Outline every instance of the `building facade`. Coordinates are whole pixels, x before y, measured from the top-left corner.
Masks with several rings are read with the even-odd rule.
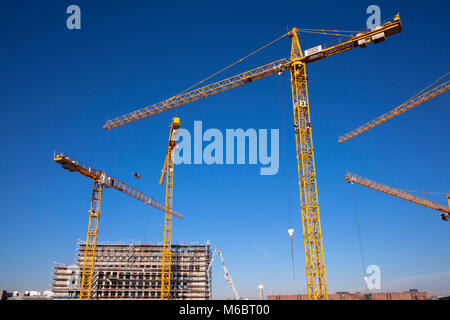
[[[91,299],[160,299],[161,280],[162,245],[154,244],[97,244],[94,272],[91,294]],[[211,277],[207,273],[211,257],[210,244],[190,245],[172,245],[171,286],[171,299],[207,300],[211,298]],[[85,243],[79,243],[77,253],[78,264],[74,265],[67,265],[55,264],[53,270],[52,286],[54,294],[54,299],[78,299],[81,280],[81,274],[84,257]]]

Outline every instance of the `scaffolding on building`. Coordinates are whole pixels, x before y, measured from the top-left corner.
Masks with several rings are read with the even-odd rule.
[[[96,248],[95,275],[92,287],[92,299],[159,299],[161,283],[162,244],[108,243],[99,243]],[[199,299],[203,300],[211,298],[211,284],[206,271],[211,259],[210,244],[180,244],[172,246],[171,299]],[[77,287],[77,270],[83,263],[84,242],[79,242],[77,247],[77,267],[66,265],[55,265],[52,287],[55,294],[55,299],[75,299],[79,297],[79,283]]]

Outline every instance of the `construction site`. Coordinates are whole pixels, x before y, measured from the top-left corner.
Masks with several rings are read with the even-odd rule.
[[[77,172],[94,180],[94,185],[87,241],[79,249],[79,267],[82,271],[80,290],[75,292],[61,286],[67,279],[63,277],[67,271],[65,266],[56,267],[54,287],[58,298],[99,299],[145,298],[164,299],[206,299],[210,297],[210,276],[206,274],[211,250],[202,248],[202,257],[184,255],[180,255],[180,247],[171,246],[172,216],[182,217],[172,209],[173,189],[174,155],[177,138],[177,133],[181,126],[180,119],[176,116],[170,125],[169,142],[159,183],[166,186],[166,201],[164,206],[151,198],[100,171],[81,163],[62,153],[55,154],[54,161],[61,164],[63,168],[73,172]],[[291,73],[292,90],[300,197],[307,279],[308,299],[319,300],[328,299],[316,179],[305,65],[356,48],[362,48],[385,41],[389,37],[403,31],[399,14],[393,19],[372,30],[355,34],[349,33],[350,39],[329,47],[320,46],[303,51],[300,46],[298,34],[302,32],[331,33],[336,32],[332,30],[305,30],[294,28],[276,41],[288,35],[292,40],[290,60],[282,59],[218,82],[181,94],[159,103],[107,121],[103,128],[109,130],[236,87],[276,74],[281,74],[286,71]],[[97,238],[102,189],[111,187],[126,193],[165,212],[163,247],[132,247],[108,245],[97,245]],[[344,142],[400,114],[449,90],[450,80],[422,93],[425,89],[396,109],[341,137],[338,142]],[[347,182],[360,184],[439,211],[442,220],[447,221],[450,210],[450,195],[447,193],[448,207],[409,194],[348,173],[345,178]],[[198,252],[193,248],[186,248],[184,251]],[[158,261],[157,265],[149,265],[150,261]],[[449,74],[447,74],[435,81],[431,86]],[[185,262],[196,262],[196,265],[190,265]]]
[[[416,220],[417,225],[426,224],[429,231],[439,222],[439,240],[445,237],[442,225],[448,226],[450,210],[450,194],[449,190],[418,191],[409,189],[414,173],[402,172],[398,161],[391,160],[391,151],[379,149],[380,158],[371,163],[372,154],[361,156],[379,137],[370,133],[386,130],[393,150],[408,138],[389,138],[396,125],[394,118],[406,118],[414,108],[436,101],[435,106],[450,88],[449,71],[435,70],[439,77],[420,77],[422,87],[401,88],[415,94],[399,103],[389,95],[384,99],[391,101],[387,111],[374,112],[380,116],[371,119],[361,118],[373,113],[348,112],[348,122],[334,120],[332,116],[320,128],[337,127],[344,132],[349,124],[363,123],[347,133],[332,137],[335,150],[346,148],[339,160],[336,152],[327,154],[327,137],[320,137],[318,146],[313,144],[313,126],[322,116],[315,108],[315,101],[339,101],[339,97],[318,94],[319,87],[314,87],[322,69],[307,70],[310,64],[329,66],[342,64],[344,70],[350,70],[352,59],[363,59],[366,53],[376,47],[379,56],[390,57],[397,39],[410,32],[398,12],[374,26],[361,26],[360,30],[323,29],[317,22],[317,28],[289,27],[286,32],[269,41],[246,55],[241,55],[229,65],[221,61],[216,65],[199,65],[195,74],[186,72],[187,79],[201,78],[215,66],[216,72],[175,95],[129,112],[120,98],[114,107],[96,110],[96,115],[120,112],[84,136],[84,130],[91,130],[92,122],[74,130],[80,137],[78,144],[54,143],[52,147],[67,147],[73,150],[57,150],[45,160],[52,165],[56,183],[52,185],[55,204],[48,207],[59,214],[52,229],[67,228],[70,232],[59,231],[58,235],[66,254],[59,253],[53,261],[61,261],[72,252],[67,249],[75,234],[84,237],[76,245],[74,263],[55,262],[51,271],[50,298],[56,300],[214,300],[213,284],[219,281],[225,287],[227,299],[246,300],[250,285],[256,294],[249,299],[271,300],[430,300],[437,296],[425,287],[382,289],[381,271],[386,274],[394,285],[401,285],[402,280],[395,281],[395,277],[409,279],[422,278],[407,273],[408,268],[427,268],[435,263],[427,254],[427,244],[423,245],[421,256],[414,260],[415,246],[402,249],[405,237],[400,230],[404,221]],[[219,103],[229,90],[237,88],[239,97],[245,97],[245,89],[258,90],[258,80],[283,76],[278,82],[278,88],[290,85],[290,92],[281,92],[291,103],[276,115],[281,119],[288,113],[290,123],[287,129],[291,141],[282,136],[282,143],[289,144],[290,171],[283,171],[284,183],[260,175],[264,182],[250,178],[251,153],[248,145],[249,163],[245,163],[247,142],[251,144],[250,134],[244,133],[240,145],[237,137],[237,164],[243,164],[232,180],[241,177],[244,182],[232,181],[237,185],[242,184],[242,189],[230,187],[227,172],[221,170],[220,177],[203,172],[189,173],[192,167],[181,162],[180,148],[186,156],[186,132],[184,118],[189,124],[209,112],[209,97],[219,94],[214,103]],[[250,58],[270,51],[275,44],[282,44],[285,52],[279,58],[244,71],[225,76],[231,67],[240,66]],[[149,211],[150,223],[144,227],[149,231],[151,241],[121,242],[126,240],[104,241],[108,237],[120,237],[113,230],[128,234],[143,229],[143,218],[134,213],[143,208]],[[199,153],[202,158],[209,151],[216,160],[205,165],[210,171],[217,170],[214,165],[223,164],[224,149],[216,148],[217,136],[205,138],[203,132],[200,139],[212,143]],[[393,199],[392,220],[384,220],[373,214],[378,203],[389,197]],[[329,187],[338,179],[333,174],[327,187],[319,188],[318,177],[322,178],[321,171],[329,173],[339,167],[339,175],[342,189]],[[351,185],[357,185],[375,192],[360,195],[361,202],[357,202],[354,189],[352,200],[340,194]],[[342,163],[351,161],[352,166],[373,175],[374,180],[343,170]],[[339,277],[350,279],[362,287],[350,292],[348,288],[335,289],[343,284]],[[177,52],[177,60],[187,59],[197,49],[193,46]],[[445,280],[448,272],[438,268],[449,261],[438,256],[434,274],[442,273]],[[176,61],[174,69],[179,87],[184,74],[180,70],[182,63]],[[265,187],[272,182],[275,196],[257,190],[260,185]],[[433,184],[429,174],[410,188],[426,183],[434,187],[443,184]],[[350,238],[354,222],[346,216],[353,209],[355,213],[356,237]],[[314,36],[316,45],[308,48],[303,43],[305,35]],[[202,99],[198,113],[189,114],[188,104],[194,104]],[[408,154],[405,158],[408,163],[423,162],[423,158]],[[277,280],[289,285],[296,285],[283,293],[283,288],[276,288]],[[364,81],[364,75],[358,75],[348,92]],[[81,235],[78,219],[73,226],[69,220],[77,217],[86,227]],[[411,218],[397,214],[399,205],[405,212],[412,210]],[[342,81],[360,70],[342,71]],[[354,269],[347,271],[348,265],[362,264],[363,273]],[[331,161],[342,161],[334,166],[322,163],[316,167],[316,161]],[[280,231],[279,224],[286,230],[279,241],[273,234]],[[296,281],[294,259],[303,274]],[[114,149],[122,135],[127,137],[120,148]],[[269,93],[274,84],[267,81],[263,90]],[[440,165],[443,157],[428,158],[428,168],[436,158]],[[227,180],[227,189],[216,189],[222,182]],[[144,129],[156,135],[144,139]],[[419,243],[421,230],[416,229],[414,236]],[[362,229],[365,237],[371,245],[363,246]],[[376,91],[370,84],[363,88],[368,92]],[[248,109],[250,116],[263,111]],[[357,208],[364,212],[365,218],[358,217]],[[375,66],[366,77],[375,77]],[[247,199],[256,199],[261,203],[249,204]],[[169,92],[165,85],[161,84],[160,92]],[[327,212],[324,219],[320,212],[323,206]],[[338,242],[339,237],[355,246]],[[294,200],[281,206],[279,202],[289,202],[292,192]],[[77,215],[80,207],[89,212]],[[270,294],[263,295],[270,282]],[[73,209],[62,210],[67,202]],[[277,222],[284,218],[285,210],[288,222]],[[383,256],[377,251],[393,251]],[[394,237],[402,244],[392,245]],[[133,171],[130,179],[123,172]],[[148,64],[163,64],[151,59]],[[54,193],[65,188],[73,191]],[[377,247],[371,241],[380,238]],[[212,81],[219,74],[223,80]],[[142,149],[132,149],[133,142]],[[97,145],[106,144],[103,152]],[[342,113],[344,106],[338,105],[337,109]],[[321,201],[319,207],[319,193],[324,194]],[[390,225],[388,231],[383,231],[384,225]],[[357,141],[348,148],[349,140]],[[194,236],[203,240],[194,243]],[[116,178],[115,171],[124,178]],[[328,254],[332,265],[328,268]],[[275,268],[283,262],[283,269]],[[124,159],[129,162],[124,170]],[[109,228],[104,232],[103,222]],[[330,291],[330,273],[333,285]],[[387,82],[392,86],[392,76]],[[364,106],[364,101],[354,102]],[[383,192],[387,197],[378,198]],[[192,154],[197,154],[195,145]],[[249,178],[253,184],[246,184]],[[365,219],[361,225],[358,219]]]
[[[160,295],[162,264],[162,256],[163,246],[159,245],[119,244],[97,244],[96,251],[96,264],[92,279],[91,294],[90,299],[161,299]],[[211,275],[208,269],[211,258],[210,244],[203,245],[172,245],[172,266],[170,299],[206,300],[210,298],[211,286]],[[80,243],[77,250],[79,263],[75,266],[63,265],[55,265],[52,286],[54,294],[54,299],[80,299],[80,272],[84,263],[85,243]]]

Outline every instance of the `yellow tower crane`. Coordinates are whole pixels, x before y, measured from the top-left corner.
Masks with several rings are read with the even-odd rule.
[[[79,300],[91,300],[92,279],[94,272],[95,257],[100,215],[100,211],[102,198],[103,188],[113,188],[160,210],[167,212],[167,208],[149,196],[108,175],[102,171],[93,168],[73,159],[69,156],[62,153],[55,155],[53,161],[60,164],[63,168],[72,172],[77,172],[84,176],[93,179],[94,182],[89,219],[88,230],[85,248]],[[182,219],[182,214],[175,211],[170,207],[170,214]]]
[[[288,36],[292,39],[290,59],[285,58],[211,84],[187,92],[183,92],[166,100],[118,117],[106,122],[103,128],[111,129],[212,95],[276,74],[289,70],[291,75],[291,80],[296,148],[299,186],[305,257],[305,263],[308,293],[309,299],[319,300],[328,298],[323,251],[315,168],[309,103],[307,85],[306,64],[311,63],[354,48],[365,48],[368,44],[381,42],[390,36],[398,33],[403,29],[398,13],[394,19],[369,31],[345,35],[350,38],[333,46],[318,46],[303,52],[301,48],[298,36],[298,32],[307,32],[325,34],[342,35],[339,30],[319,30],[294,28],[289,32],[271,43]],[[245,59],[244,57],[232,65]],[[211,76],[196,85],[212,77]]]
[[[165,177],[166,179],[166,184],[165,205],[166,209],[165,213],[164,232],[164,237],[162,257],[161,288],[160,300],[170,300],[171,261],[172,254],[171,249],[172,208],[173,190],[174,153],[173,152],[176,145],[177,132],[180,127],[180,120],[178,117],[174,117],[170,127],[169,141],[162,171],[159,182],[159,186],[163,184]]]
[[[338,142],[342,143],[355,137],[399,115],[449,90],[450,90],[450,80],[449,80],[431,89],[424,93],[420,94],[423,91],[429,87],[424,89],[420,92],[399,106],[392,110],[365,124],[360,126],[352,131],[347,133],[339,138]],[[436,82],[447,75],[447,74],[434,82]]]
[[[356,183],[367,187],[376,190],[386,193],[393,196],[419,204],[426,207],[434,209],[441,212],[441,219],[445,221],[449,221],[450,205],[450,194],[446,194],[447,199],[448,203],[448,208],[439,204],[430,201],[419,197],[398,189],[387,186],[382,184],[354,174],[347,172],[345,178],[346,181],[350,183]]]

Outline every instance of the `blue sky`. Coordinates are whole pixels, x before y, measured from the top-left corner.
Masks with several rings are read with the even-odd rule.
[[[442,1],[428,1],[418,5],[410,1],[323,1],[319,2],[259,1],[194,2],[178,1],[2,1],[0,13],[0,36],[2,40],[0,81],[1,133],[0,287],[10,290],[48,289],[52,262],[73,263],[77,239],[85,239],[92,184],[89,179],[63,170],[52,161],[53,151],[63,151],[163,201],[164,189],[157,184],[167,143],[168,127],[172,117],[179,116],[183,127],[192,131],[194,120],[202,120],[204,128],[280,129],[280,170],[276,176],[261,176],[256,165],[180,165],[175,168],[174,207],[184,214],[185,219],[173,221],[173,243],[211,242],[213,247],[220,247],[237,288],[243,297],[256,298],[258,284],[263,284],[266,294],[305,293],[303,244],[301,240],[298,188],[289,75],[275,76],[109,131],[101,128],[106,120],[168,98],[280,36],[292,27],[355,30],[364,29],[369,5],[379,4],[383,21],[400,12],[404,30],[383,43],[349,51],[308,66],[310,101],[326,267],[329,292],[361,289],[363,273],[355,213],[359,220],[365,263],[380,265],[383,287],[388,290],[418,289],[450,293],[450,260],[448,227],[433,210],[359,186],[345,184],[344,175],[347,170],[394,187],[437,192],[449,192],[449,95],[444,94],[344,144],[337,144],[338,136],[398,105],[449,70],[448,15],[450,4]],[[163,214],[115,190],[106,190],[103,199],[99,241],[137,241],[143,243],[162,241]],[[245,71],[289,55],[290,41],[286,38],[230,70],[225,76]],[[213,290],[215,299],[233,297],[218,262],[213,268]],[[72,4],[80,5],[82,30],[67,30],[65,9]],[[302,35],[301,42],[303,50],[334,39],[327,35]],[[294,226],[296,280],[292,280],[289,237],[286,230]],[[445,204],[444,196],[426,194],[425,198]],[[132,171],[141,172],[142,180],[133,178]]]

